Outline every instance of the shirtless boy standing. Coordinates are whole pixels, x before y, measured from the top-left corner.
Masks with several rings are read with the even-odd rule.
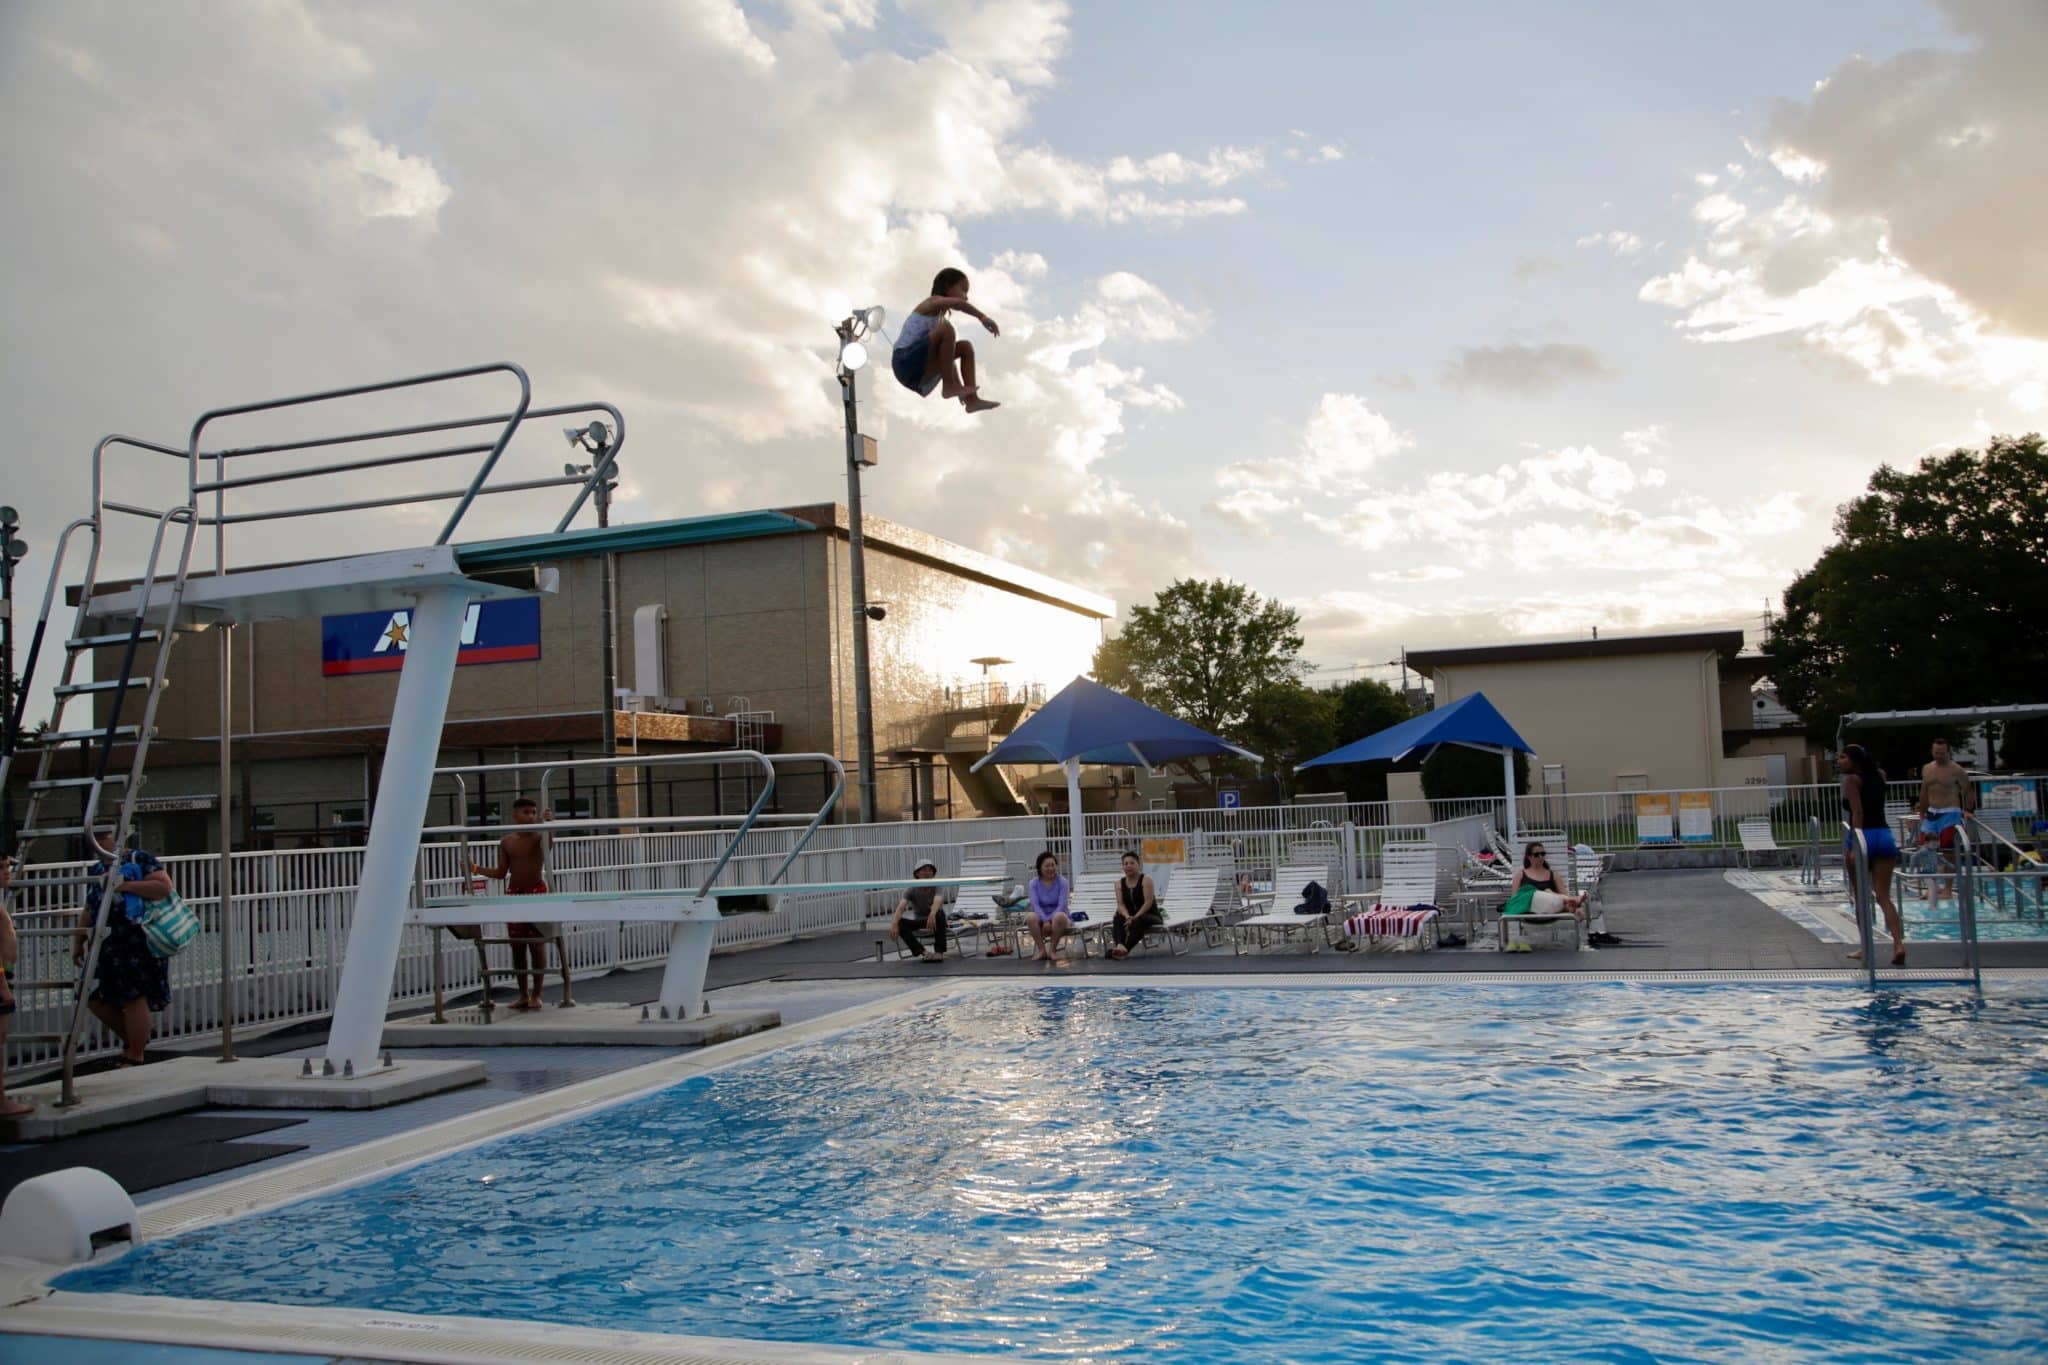
[[[489,868],[471,861],[469,868],[472,875],[505,880],[507,895],[545,894],[549,890],[544,879],[546,854],[551,844],[551,833],[508,833],[500,840],[498,864]],[[526,1011],[542,1009],[541,992],[547,968],[547,941],[540,925],[531,923],[507,923],[508,937],[517,940],[510,949],[520,999],[512,1008]],[[551,820],[551,815],[541,812],[533,799],[522,797],[513,802],[513,823],[527,825]]]
[[[1933,843],[1938,847],[1943,865],[1952,872],[1956,864],[1954,831],[1962,825],[1966,813],[1973,805],[1973,794],[1966,770],[1953,760],[1950,743],[1946,737],[1936,737],[1931,744],[1931,761],[1921,769],[1921,787],[1914,811],[1919,823],[1918,839],[1922,844]],[[1938,892],[1943,898],[1953,894],[1953,884],[1945,881]]]

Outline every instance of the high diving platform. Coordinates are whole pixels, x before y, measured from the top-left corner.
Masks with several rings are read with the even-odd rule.
[[[714,1039],[724,1028],[708,1017],[703,992],[715,931],[723,918],[794,896],[858,894],[908,882],[794,881],[789,874],[814,833],[839,805],[846,775],[836,756],[738,751],[436,768],[462,632],[470,604],[555,591],[554,572],[487,541],[469,565],[452,536],[481,497],[559,489],[572,494],[551,531],[562,536],[614,472],[626,425],[618,408],[601,401],[537,407],[527,373],[515,363],[490,363],[204,411],[181,446],[114,434],[97,443],[91,461],[91,508],[60,536],[21,679],[26,695],[40,654],[63,652],[54,713],[31,748],[0,754],[0,784],[18,760],[37,763],[23,845],[112,825],[127,846],[172,645],[201,631],[218,636],[224,665],[233,629],[252,623],[382,610],[407,612],[406,638],[379,783],[323,1055],[277,1083],[305,1103],[359,1104],[366,1090],[408,1095],[475,1081],[474,1065],[391,1060],[387,1014],[406,929],[511,922],[666,924],[670,944],[658,998],[641,1021],[600,1005],[491,1026],[505,1040],[581,1042],[611,1030],[643,1042],[661,1031]],[[608,815],[524,825],[426,825],[435,778],[539,768],[542,808],[552,772],[689,763],[754,764],[760,791],[743,817]],[[652,869],[657,886],[505,896],[437,894],[426,876],[422,841],[433,836],[460,842],[510,833],[667,833],[695,826],[722,839],[712,860]],[[329,529],[371,510],[404,508],[413,516],[437,503],[453,504],[431,544],[241,568],[231,565],[229,539],[251,524],[296,519]],[[593,460],[538,479],[499,473],[512,437],[533,419],[600,419],[564,432]],[[62,1048],[60,1111],[80,1104],[73,1063],[90,1018],[84,1001],[107,931],[96,925],[77,977],[25,983],[38,991],[70,991]],[[183,499],[155,508],[108,497],[113,458],[182,465]],[[768,812],[780,766],[815,763],[832,771],[832,789],[813,813]],[[110,526],[121,516],[143,523],[150,541],[144,569],[130,581],[101,582]],[[803,822],[770,876],[739,879],[731,866],[752,830]],[[221,806],[231,801],[232,672],[221,668]],[[452,462],[468,476],[447,486],[397,493],[398,469],[442,469]],[[238,974],[221,972],[222,1062],[232,1061]],[[67,625],[55,610],[69,554],[83,553],[75,612]],[[46,792],[80,791],[77,819],[44,818]],[[101,706],[90,725],[64,724],[64,704],[85,693]],[[221,913],[211,927],[221,962],[233,960],[232,917]],[[362,404],[394,406],[407,420],[361,425]],[[222,820],[221,885],[232,886],[230,832]],[[340,478],[342,496],[321,502],[305,488]],[[465,1030],[450,1024],[408,1025],[454,1042]],[[940,885],[994,885],[999,877],[956,877]],[[107,649],[119,654],[115,677],[102,676]],[[58,756],[85,778],[57,777]],[[476,415],[483,386],[501,395]],[[264,440],[229,440],[255,424]],[[69,956],[46,944],[37,962]]]

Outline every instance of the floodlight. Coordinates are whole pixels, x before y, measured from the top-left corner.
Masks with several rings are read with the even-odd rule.
[[[860,341],[848,340],[842,345],[839,357],[839,362],[842,369],[849,372],[857,371],[866,365],[868,357],[867,349]]]
[[[580,448],[585,434],[585,429],[580,427],[569,427],[563,429],[563,433],[568,443]]]
[[[860,311],[859,316],[867,330],[872,333],[881,333],[886,317],[885,309],[879,305],[874,305]]]

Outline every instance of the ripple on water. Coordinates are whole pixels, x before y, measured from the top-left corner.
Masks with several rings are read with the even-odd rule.
[[[539,1319],[593,1326],[1086,1360],[1556,1357],[1608,1360],[1913,1357],[1968,1359],[2027,1352],[2047,1338],[2048,1202],[2037,1174],[2048,1123],[2048,1001],[2025,991],[1858,994],[1822,987],[1584,985],[1397,990],[1038,990],[944,1003],[774,1055],[566,1125],[497,1142],[370,1185],[168,1241],[62,1280],[63,1288]]]

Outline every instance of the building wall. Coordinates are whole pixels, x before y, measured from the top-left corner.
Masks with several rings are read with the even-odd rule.
[[[877,805],[881,819],[907,816],[913,803],[908,767],[891,767],[886,752],[939,705],[942,686],[981,677],[976,657],[1001,657],[1014,662],[993,669],[989,676],[1018,683],[1041,682],[1050,694],[1090,668],[1104,628],[1101,618],[959,574],[871,540],[865,550],[868,601],[885,604],[886,620],[869,623],[872,710],[878,760]],[[838,754],[850,763],[857,755],[856,702],[850,609],[831,617],[827,642],[836,681],[833,730]],[[850,544],[841,536],[830,540],[828,587],[833,602],[850,603]]]
[[[1531,764],[1564,763],[1570,791],[1616,791],[1624,775],[1642,774],[1649,789],[1708,787],[1718,783],[1722,738],[1722,703],[1717,654],[1704,649],[1694,652],[1605,655],[1588,658],[1459,664],[1440,667],[1435,673],[1438,706],[1481,690],[1538,753]]]

